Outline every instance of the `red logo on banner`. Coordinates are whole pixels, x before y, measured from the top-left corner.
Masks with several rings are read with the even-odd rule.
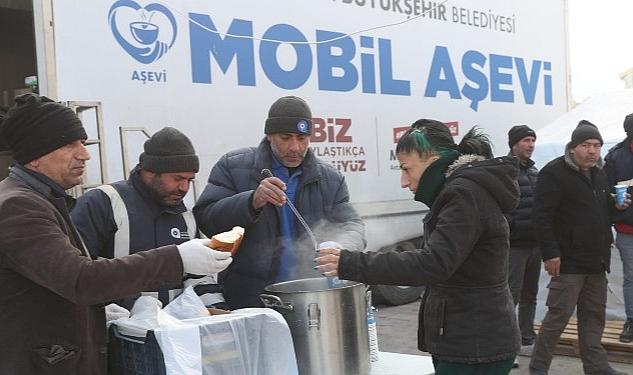
[[[406,131],[410,129],[410,126],[405,126],[407,127],[403,127],[393,128],[393,139],[394,143],[397,143],[402,136]]]
[[[456,136],[459,135],[459,125],[458,121],[454,121],[452,122],[446,122],[445,124],[449,129],[452,136]]]

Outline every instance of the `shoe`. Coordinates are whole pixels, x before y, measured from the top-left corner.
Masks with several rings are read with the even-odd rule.
[[[522,356],[524,356],[531,357],[534,349],[534,344],[529,344],[531,345],[522,345],[520,349],[519,355]]]
[[[633,342],[633,320],[629,319],[628,318],[624,325],[622,332],[619,337],[619,341],[626,343],[628,343]]]
[[[548,371],[546,370],[537,369],[532,367],[529,367],[529,374],[532,375],[548,375]]]
[[[610,367],[601,373],[604,375],[627,375],[627,373],[616,370],[611,367]]]
[[[519,356],[515,357],[512,367],[513,368],[519,368],[519,361],[518,357]]]

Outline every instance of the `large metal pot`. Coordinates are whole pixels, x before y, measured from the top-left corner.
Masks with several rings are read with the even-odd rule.
[[[328,280],[324,278],[310,278],[272,284],[264,289],[268,293],[260,296],[266,307],[273,308],[282,314],[288,323],[293,339],[300,375],[333,375],[370,374],[370,363],[368,337],[366,289],[364,284],[342,280],[340,286],[328,289]]]

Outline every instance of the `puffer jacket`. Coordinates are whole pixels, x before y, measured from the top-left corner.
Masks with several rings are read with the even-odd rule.
[[[262,179],[261,171],[265,168],[272,169],[272,152],[269,143],[265,138],[257,148],[246,148],[227,153],[219,160],[210,172],[208,183],[193,210],[199,229],[207,236],[226,231],[236,226],[245,227],[245,235],[232,263],[220,276],[224,297],[231,308],[254,307],[262,306],[259,296],[267,285],[274,283],[279,269],[281,244],[280,219],[279,209],[268,203],[258,215],[253,214],[251,207],[252,195]],[[313,231],[318,242],[337,241],[345,248],[354,251],[359,251],[365,248],[364,224],[349,202],[349,193],[343,176],[331,166],[320,160],[309,150],[301,166],[302,174],[296,194],[295,206]],[[295,225],[298,235],[294,245],[299,257],[299,277],[321,277],[320,272],[313,270],[314,246],[298,221]]]
[[[518,207],[513,212],[510,216],[510,243],[511,247],[533,247],[537,245],[536,235],[534,230],[532,213],[534,202],[534,193],[537,180],[538,171],[533,160],[527,160],[526,164],[519,163],[519,171],[518,182],[520,193],[520,198]]]
[[[512,211],[518,204],[517,159],[509,157],[478,161],[471,155],[460,156],[448,171],[454,170],[446,180],[424,221],[424,243],[422,249],[402,252],[366,253],[341,252],[338,277],[373,284],[428,286],[420,310],[418,343],[420,350],[427,351],[440,360],[467,364],[486,363],[513,358],[519,349],[519,333],[510,292],[507,283],[509,226],[504,215]]]
[[[612,149],[611,148],[605,158],[605,163],[604,168],[610,188],[619,182],[633,179],[633,153],[631,150],[631,142],[627,139],[615,145]],[[629,226],[633,226],[633,207],[630,207],[621,212],[618,212],[614,218],[615,223],[620,224],[625,224]],[[629,186],[628,193],[633,194],[633,187]],[[616,230],[619,228],[616,224]]]

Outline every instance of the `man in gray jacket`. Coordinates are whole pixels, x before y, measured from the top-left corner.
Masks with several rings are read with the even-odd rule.
[[[303,99],[293,96],[279,98],[271,107],[265,125],[265,137],[257,147],[239,149],[223,155],[212,169],[206,187],[193,210],[200,230],[208,236],[239,226],[245,228],[244,238],[231,267],[220,275],[224,296],[231,308],[261,306],[259,296],[267,285],[277,282],[309,277],[319,277],[320,273],[314,270],[315,244],[289,207],[288,199],[294,204],[311,229],[317,242],[336,241],[343,248],[360,252],[365,246],[364,225],[349,202],[348,190],[343,176],[331,166],[318,159],[309,148],[312,125],[312,116],[309,106]],[[268,169],[273,176],[261,171]]]

